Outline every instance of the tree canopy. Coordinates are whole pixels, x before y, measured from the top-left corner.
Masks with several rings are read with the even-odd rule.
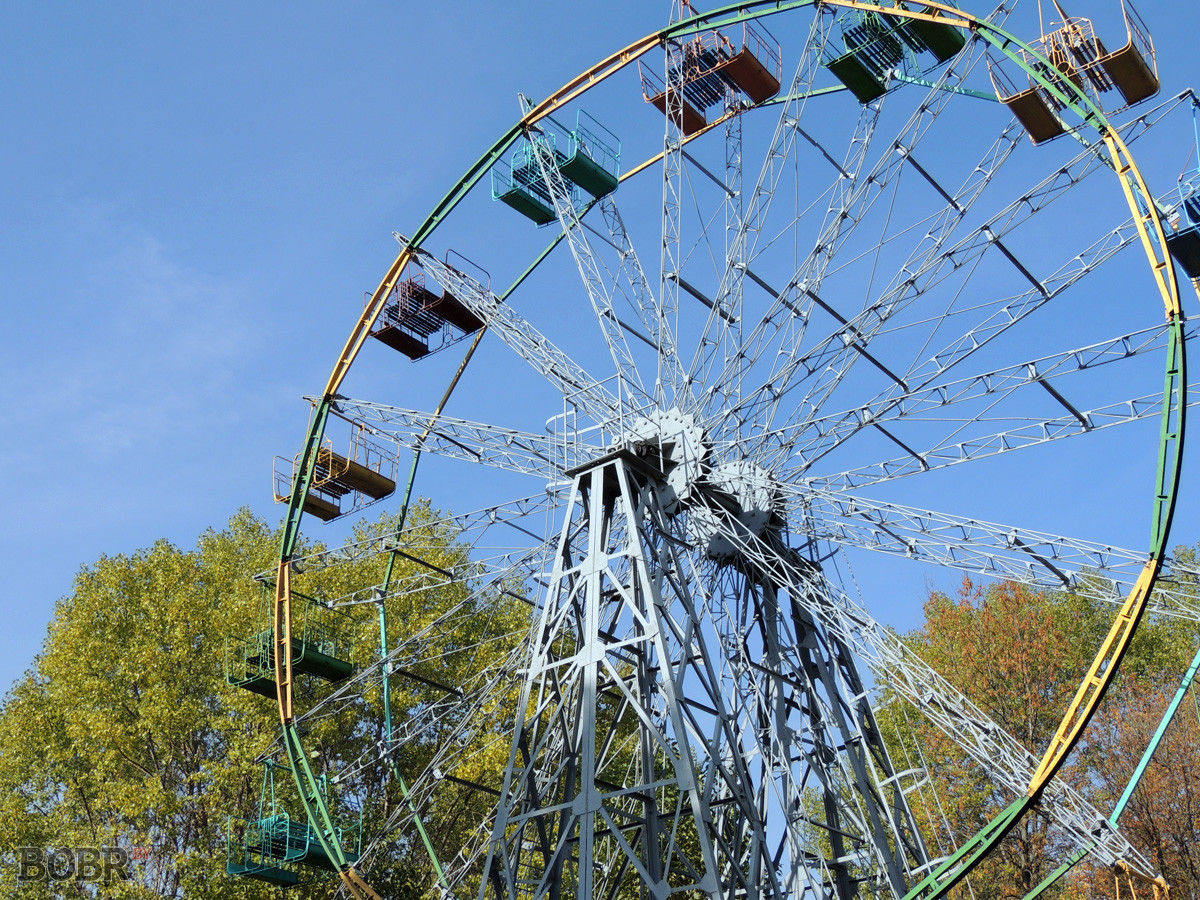
[[[231,818],[253,819],[260,813],[265,759],[277,759],[278,715],[275,701],[226,684],[226,659],[230,644],[270,626],[265,587],[249,576],[274,569],[280,534],[244,510],[223,529],[204,532],[194,549],[183,550],[163,540],[135,553],[102,558],[80,571],[71,594],[58,603],[42,651],[0,707],[0,850],[11,860],[19,848],[121,847],[130,853],[129,880],[115,879],[100,887],[100,897],[277,898],[277,888],[224,874]],[[435,577],[466,560],[466,550],[426,504],[412,509],[394,579],[407,587],[388,599],[389,648],[399,646],[402,636],[428,632],[406,671],[391,675],[393,719],[403,724],[514,647],[528,626],[529,608],[515,592],[482,591],[472,580]],[[357,672],[371,671],[306,724],[306,746],[315,768],[329,777],[331,800],[348,821],[362,815],[377,834],[404,802],[395,773],[422,771],[441,738],[429,727],[395,747],[396,771],[379,761],[384,729],[377,602],[347,607]],[[372,873],[391,896],[422,896],[431,886],[430,866],[421,845],[399,833],[376,848]],[[369,553],[340,565],[317,568],[296,578],[295,589],[319,601],[341,598],[382,584],[388,553]],[[424,811],[438,852],[456,852],[466,833],[478,828],[488,796],[464,783]],[[499,787],[509,748],[494,735],[477,734],[459,741],[463,781]],[[0,895],[15,897],[95,896],[96,888],[65,880],[16,883],[16,866],[0,867]],[[319,706],[336,688],[305,677],[305,707]],[[396,522],[387,517],[357,526],[358,539],[393,533]],[[296,797],[286,768],[275,777],[278,805]],[[329,879],[297,890],[299,898],[330,895]],[[450,607],[460,610],[452,625],[439,620]],[[443,716],[438,728],[455,724]]]
[[[977,583],[965,578],[954,594],[931,590],[925,605],[925,625],[905,636],[910,646],[1038,758],[1045,750],[1112,620],[1115,607],[1080,594],[1039,591],[1014,582]],[[1110,814],[1150,739],[1198,644],[1196,623],[1152,615],[1143,622],[1113,686],[1062,776],[1083,792],[1100,811]],[[1192,813],[1194,787],[1180,782],[1200,765],[1200,749],[1194,739],[1199,712],[1190,699],[1176,719],[1121,823],[1125,835],[1159,867],[1172,885],[1172,897],[1197,896],[1200,886],[1193,863],[1200,827]],[[1013,799],[997,788],[982,768],[964,760],[951,739],[899,701],[890,704],[880,718],[894,745],[918,749],[919,760],[908,759],[929,772],[933,791],[917,792],[913,805],[925,820],[932,850],[945,852],[970,838]],[[1027,816],[957,893],[983,900],[1019,900],[1063,862],[1072,851],[1041,814]],[[1046,896],[1114,896],[1113,873],[1094,869],[1085,861]]]

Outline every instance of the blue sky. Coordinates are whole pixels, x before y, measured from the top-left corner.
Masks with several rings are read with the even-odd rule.
[[[7,615],[0,641],[0,683],[8,684],[32,662],[57,599],[68,592],[79,565],[167,538],[184,547],[245,504],[274,522],[280,512],[271,501],[270,460],[293,453],[304,436],[303,394],[319,392],[363,301],[396,253],[391,231],[410,232],[471,161],[518,116],[516,91],[543,96],[604,55],[665,24],[669,4],[625,1],[586,6],[543,1],[514,4],[212,3],[23,4],[6,7],[7,50],[0,60],[5,128],[0,133],[0,205],[5,221],[0,270],[7,322],[1,338],[2,415],[10,428],[0,459],[7,479],[0,547]],[[1157,41],[1164,80],[1171,91],[1200,80],[1191,41],[1197,15],[1190,3],[1160,1],[1143,7]],[[1174,181],[1178,171],[1155,172],[1160,190]],[[1176,529],[1177,541],[1200,538]]]
[[[79,565],[167,538],[186,548],[209,525],[220,526],[242,504],[274,520],[270,473],[274,454],[291,455],[303,437],[305,410],[299,396],[319,391],[362,305],[396,251],[391,231],[413,227],[462,171],[517,116],[517,89],[545,93],[617,45],[658,27],[666,18],[631,3],[613,4],[596,22],[569,24],[562,4],[426,4],[214,3],[197,6],[130,2],[113,4],[18,4],[7,9],[9,44],[0,66],[4,85],[0,196],[6,238],[0,248],[0,284],[7,312],[0,363],[4,381],[3,415],[12,436],[0,454],[9,482],[10,513],[0,525],[7,617],[0,643],[0,682],[7,684],[32,662],[57,599],[68,592]]]

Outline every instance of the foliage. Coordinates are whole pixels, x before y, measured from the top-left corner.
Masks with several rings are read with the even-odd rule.
[[[927,598],[925,626],[906,636],[906,642],[1035,756],[1040,759],[1111,623],[1114,606],[1076,594],[1042,592],[1010,581],[983,585],[965,579],[953,595],[935,591]],[[1062,776],[1088,795],[1098,809],[1109,812],[1136,765],[1197,643],[1196,627],[1178,620],[1149,616],[1143,622],[1109,694]],[[963,760],[953,741],[913,710],[895,701],[881,710],[880,723],[898,757],[916,747],[922,758],[897,761],[929,770],[933,791],[915,791],[912,800],[919,817],[926,821],[934,854],[960,846],[1014,798],[994,785],[981,768]],[[1178,721],[1121,824],[1127,836],[1190,896],[1197,896],[1191,847],[1197,837],[1191,795],[1181,780],[1200,766],[1196,741],[1185,736],[1196,732],[1195,714],[1190,723]],[[972,876],[970,889],[978,900],[1022,898],[1072,852],[1042,813],[1028,816]],[[1045,896],[1111,896],[1115,891],[1111,872],[1096,873],[1085,864]]]
[[[259,816],[264,757],[278,758],[279,715],[274,701],[225,684],[226,638],[249,637],[271,626],[266,592],[247,576],[275,568],[279,533],[243,510],[221,531],[206,531],[195,549],[184,551],[164,541],[132,554],[102,558],[79,573],[72,593],[58,604],[42,652],[0,707],[0,847],[0,895],[16,897],[95,896],[95,889],[71,881],[16,884],[12,855],[18,847],[120,847],[146,854],[131,865],[131,879],[103,885],[98,896],[116,898],[178,897],[241,900],[279,896],[277,889],[255,880],[225,876],[225,834],[229,818]],[[425,504],[410,511],[411,531],[392,582],[405,588],[388,600],[390,647],[423,633],[409,670],[426,681],[393,674],[392,707],[397,723],[413,717],[510,651],[527,629],[529,609],[514,592],[477,591],[477,578],[450,579],[438,574],[466,561],[464,548]],[[337,702],[323,703],[338,687],[305,675],[298,709],[322,709],[305,724],[305,744],[315,770],[329,776],[332,804],[346,822],[363,815],[366,835],[376,833],[405,804],[395,776],[378,759],[384,736],[379,650],[378,603],[348,607],[358,676]],[[390,834],[365,864],[392,896],[421,896],[431,888],[429,859],[410,833]],[[387,555],[376,554],[296,576],[293,588],[311,597],[330,600],[382,584]],[[443,853],[476,827],[492,797],[456,784],[427,809],[433,841]],[[499,787],[509,748],[492,733],[474,733],[456,744],[458,770],[485,785]],[[406,742],[396,753],[397,773],[421,773],[454,721],[449,715]],[[303,819],[287,769],[277,775],[277,803]],[[386,517],[358,527],[358,538],[392,534],[395,521]],[[299,899],[330,895],[328,877],[289,894]],[[453,622],[430,628],[450,607],[460,610]]]
[[[1200,894],[1200,716],[1194,688],[1185,699],[1123,813],[1120,824],[1123,831],[1160,870],[1171,887],[1171,898],[1194,898]],[[1096,724],[1092,748],[1093,772],[1103,809],[1112,809],[1157,728],[1175,689],[1136,678],[1121,695],[1118,715],[1107,717]],[[1092,872],[1092,893],[1114,894],[1112,872]]]
[[[934,591],[925,604],[926,625],[907,639],[910,646],[1036,756],[1047,745],[1088,664],[1088,648],[1099,642],[1062,627],[1063,615],[1053,598],[1010,581],[984,587],[965,578],[954,596]],[[949,827],[949,844],[959,847],[1013,799],[993,782],[982,768],[963,761],[961,752],[950,738],[923,721],[917,730]],[[1027,816],[997,851],[982,864],[972,884],[979,899],[1021,897],[1050,871],[1063,851],[1043,816]],[[1089,616],[1081,616],[1076,623],[1083,630],[1095,629]]]

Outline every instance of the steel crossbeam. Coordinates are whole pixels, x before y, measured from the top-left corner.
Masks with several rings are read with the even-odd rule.
[[[544,516],[556,503],[554,494],[544,492],[477,510],[405,527],[399,534],[381,534],[347,543],[341,546],[297,555],[292,561],[292,570],[297,573],[316,573],[331,567],[356,562],[389,552],[397,546],[411,546],[410,542],[415,534],[443,529],[452,533],[460,540],[473,546],[486,544],[481,537],[491,528],[501,526],[514,529],[539,542],[544,539],[525,526],[518,523],[532,516]],[[273,568],[254,576],[257,581],[269,581],[276,576]]]
[[[613,280],[615,288],[623,293],[629,305],[648,334],[648,342],[657,352],[654,397],[659,404],[682,402],[682,398],[676,399],[674,392],[684,381],[677,340],[671,322],[662,314],[653,289],[631,240],[613,194],[600,198],[599,205],[611,245],[618,253],[618,266]],[[629,292],[624,291],[627,284]]]
[[[794,348],[787,363],[758,391],[758,400],[778,405],[791,390],[814,376],[817,380],[784,423],[774,427],[775,432],[790,431],[794,438],[775,451],[774,460],[789,454],[809,420],[819,415],[819,409],[848,371],[857,355],[850,348],[857,342],[870,343],[892,319],[953,272],[973,263],[994,243],[1104,166],[1094,153],[1086,150],[948,249],[944,249],[946,241],[1021,137],[1016,125],[1000,139],[1008,145],[993,147],[994,164],[986,171],[982,167],[972,174],[973,188],[960,190],[954,197],[960,209],[948,206],[942,215],[949,217],[935,239],[933,231],[900,270],[893,285],[859,314],[809,349]],[[1043,282],[1051,297],[1034,287],[1010,302],[979,327],[971,329],[924,368],[907,371],[903,379],[910,389],[920,389],[991,339],[1091,272],[1096,266],[1139,239],[1131,219],[1126,225],[1107,235]],[[1127,126],[1130,143],[1145,132],[1145,124],[1139,119]]]
[[[792,291],[820,290],[820,277],[828,263],[820,264],[821,257],[829,255],[837,242],[849,236],[842,221],[834,221],[829,234],[824,234],[745,342],[751,367],[763,355],[772,339],[780,338],[780,347],[793,347],[772,369],[763,386],[747,393],[741,406],[725,414],[743,423],[755,422],[759,430],[771,427],[784,395],[788,393],[797,377],[801,380],[829,365],[832,357],[846,351],[845,337],[851,345],[862,337],[870,338],[892,312],[889,304],[875,303],[875,312],[888,311],[882,320],[871,318],[871,308],[836,330],[812,351],[800,353],[807,315],[801,315],[798,333],[781,333],[782,326],[773,321],[787,309],[781,301]],[[1006,131],[956,193],[955,204],[946,206],[922,243],[900,272],[906,280],[893,290],[897,299],[908,293],[917,275],[911,273],[924,267],[920,260],[934,258],[1020,141],[1020,130],[1014,126]],[[905,155],[893,152],[882,157],[845,203],[839,215],[857,223],[871,204],[903,169]],[[902,146],[909,152],[916,148],[932,122],[932,116],[948,102],[950,94],[932,89],[933,99],[921,106],[895,139],[897,148]],[[811,413],[812,401],[802,404],[806,415]],[[817,351],[825,351],[820,360],[810,357]],[[950,69],[940,76],[943,82],[950,77]],[[783,319],[789,325],[792,315]]]
[[[897,898],[928,860],[847,644],[814,619],[797,593],[782,593],[749,571],[726,585],[690,593],[695,564],[648,486],[662,477],[626,451],[617,451],[576,473],[518,710],[519,718],[484,873],[495,895],[503,897],[609,896],[627,871],[661,898],[698,891],[708,896],[852,896],[863,881]],[[714,603],[736,606],[741,629],[703,627]],[[813,856],[808,833],[815,828],[841,850],[822,860]],[[783,835],[768,834],[766,810],[782,804],[788,824]],[[815,808],[806,811],[802,797],[814,791]]]
[[[778,186],[792,154],[797,135],[802,133],[799,124],[805,113],[810,97],[809,89],[821,70],[821,53],[828,39],[829,24],[820,17],[814,17],[804,55],[798,64],[778,117],[773,135],[730,242],[737,251],[720,274],[721,281],[717,293],[718,299],[730,293],[733,281],[740,280],[743,273],[734,267],[744,267],[753,256]],[[717,367],[731,361],[727,354],[722,362],[718,362],[719,347],[697,358],[691,364],[694,378],[702,378]],[[719,343],[713,336],[714,329],[721,327],[716,317],[710,314],[704,326],[704,342]],[[739,317],[738,328],[743,327]]]
[[[852,409],[813,418],[806,423],[805,437],[792,446],[792,453],[801,460],[805,470],[866,425],[897,421],[910,416],[933,413],[958,403],[994,396],[1006,396],[1021,387],[1076,372],[1088,371],[1147,353],[1160,352],[1166,347],[1167,326],[1156,326],[1077,349],[1039,358],[953,381],[898,393],[889,391]],[[786,438],[787,432],[765,436],[764,444]],[[1196,336],[1196,328],[1188,330],[1189,338]]]
[[[339,412],[352,421],[364,424],[376,435],[392,441],[400,448],[412,449],[523,474],[533,475],[549,480],[562,466],[561,452],[557,450],[551,437],[513,429],[360,400],[345,399],[338,401]]]
[[[571,195],[571,190],[558,166],[557,151],[549,139],[534,130],[526,138],[533,151],[541,177],[552,202],[562,231],[565,235],[596,319],[618,375],[626,392],[637,407],[649,406],[652,400],[642,383],[640,374],[627,344],[623,327],[614,310],[611,296]]]

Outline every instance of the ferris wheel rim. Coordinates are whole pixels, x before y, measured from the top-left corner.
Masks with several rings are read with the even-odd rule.
[[[689,29],[716,27],[724,22],[711,23],[717,17],[731,12],[741,21],[803,7],[821,5],[815,0],[797,0],[771,3],[766,0],[752,0],[748,3],[729,5],[652,34],[614,54],[574,79],[520,120],[476,163],[433,211],[390,267],[337,363],[313,418],[310,435],[320,435],[334,397],[382,306],[382,300],[395,285],[417,248],[435,231],[441,219],[479,180],[495,160],[516,141],[527,127],[584,93],[596,83],[671,38],[690,33]],[[1016,53],[1008,46],[1030,48],[983,20],[931,0],[911,0],[922,8],[946,11],[962,18],[966,24],[958,25],[982,35],[998,34],[1005,45],[998,48],[1011,57]],[[1144,194],[1149,194],[1129,151],[1099,110],[1080,89],[1079,105],[1092,107],[1087,112],[1109,132],[1103,135],[1107,144],[1112,139],[1113,156],[1127,161]],[[1166,262],[1171,278],[1172,290],[1163,292],[1168,311],[1176,317],[1178,327],[1172,330],[1172,345],[1182,361],[1184,350],[1182,312],[1170,260],[1168,256]],[[1154,229],[1138,228],[1148,253],[1154,253],[1153,240],[1157,237],[1160,248],[1165,248],[1161,218],[1151,201],[1149,220]],[[278,582],[282,595],[277,603],[277,612],[290,603],[286,572],[292,554],[285,535]],[[1152,555],[1158,561],[1142,593],[1147,598],[1165,553],[1168,527],[1161,527],[1156,533]],[[1177,452],[1175,463],[1169,466],[1166,503],[1173,507],[1178,488],[1180,466]],[[303,486],[299,478],[289,502],[289,526],[294,518],[297,537]],[[1186,380],[1178,382],[1179,418],[1177,448],[1182,444],[1181,436],[1186,406]],[[824,0],[825,5],[847,8],[867,8],[858,0]],[[900,7],[881,7],[871,4],[870,9],[899,15]],[[1169,387],[1163,413],[1164,423],[1170,414],[1171,391]],[[1137,211],[1128,181],[1122,181],[1131,205]],[[655,162],[653,158],[622,177],[629,177]],[[280,687],[289,680],[281,670],[278,682]],[[289,722],[280,700],[285,729]],[[1164,436],[1159,442],[1166,456],[1166,440]],[[707,126],[709,130],[725,120],[717,120]],[[452,200],[461,187],[463,192]]]

